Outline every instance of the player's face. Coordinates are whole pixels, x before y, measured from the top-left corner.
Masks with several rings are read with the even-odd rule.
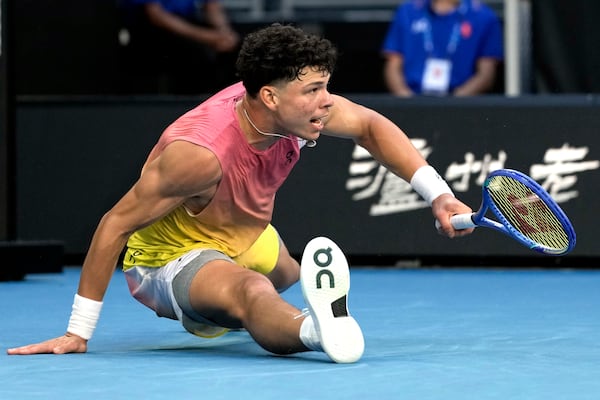
[[[330,108],[333,104],[333,99],[327,88],[330,78],[330,73],[317,71],[311,68],[307,67],[300,76],[300,78],[277,87],[276,95],[278,101],[277,105],[276,122],[278,126],[278,131],[300,137],[304,139],[313,140],[317,139],[324,128],[324,122],[329,114]]]

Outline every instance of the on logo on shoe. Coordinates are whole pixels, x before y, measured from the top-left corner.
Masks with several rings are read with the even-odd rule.
[[[330,247],[318,249],[313,256],[313,260],[317,266],[323,268],[327,268],[331,264],[332,260],[332,249]],[[322,289],[322,276],[326,274],[329,278],[329,288],[335,288],[335,283],[333,274],[327,269],[321,269],[316,276],[316,285],[317,289]]]

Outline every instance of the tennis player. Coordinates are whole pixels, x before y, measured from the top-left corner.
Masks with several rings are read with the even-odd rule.
[[[126,248],[123,265],[128,286],[133,296],[161,317],[179,320],[189,332],[205,337],[216,337],[232,329],[244,328],[260,346],[272,353],[288,354],[312,350],[323,351],[336,363],[356,362],[363,355],[364,341],[360,327],[347,310],[349,279],[348,265],[342,251],[328,238],[316,238],[306,246],[301,267],[289,254],[283,241],[271,223],[275,194],[300,157],[301,149],[314,146],[322,133],[351,139],[364,148],[391,171],[411,183],[413,187],[432,207],[433,216],[442,223],[439,231],[450,237],[465,235],[473,230],[455,230],[450,223],[451,215],[473,211],[453,196],[449,187],[413,146],[401,129],[381,114],[328,92],[328,85],[336,60],[336,50],[329,41],[306,33],[296,27],[275,24],[250,34],[245,38],[236,64],[241,82],[226,88],[179,118],[166,129],[149,155],[137,182],[100,220],[85,258],[66,333],[50,340],[8,350],[8,354],[63,353],[85,352],[101,312],[104,296],[122,252]],[[280,293],[300,279],[308,311],[302,312],[282,299]]]

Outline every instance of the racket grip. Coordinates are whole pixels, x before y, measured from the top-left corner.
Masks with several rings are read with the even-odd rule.
[[[477,225],[473,222],[472,217],[475,213],[468,213],[466,214],[458,214],[451,217],[450,221],[453,227],[458,230],[476,227]],[[439,229],[441,226],[438,220],[436,220],[435,223],[436,228]]]
[[[455,215],[450,218],[451,223],[455,229],[463,229],[472,228],[477,226],[473,221],[472,216],[475,214],[471,213],[467,213],[469,214],[461,214]]]

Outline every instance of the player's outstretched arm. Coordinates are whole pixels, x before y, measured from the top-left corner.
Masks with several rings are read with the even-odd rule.
[[[455,230],[450,223],[450,216],[457,214],[471,212],[471,208],[454,197],[450,188],[433,167],[429,165],[422,155],[413,145],[409,137],[393,122],[381,114],[373,110],[357,104],[345,98],[334,95],[334,105],[330,110],[330,114],[325,127],[331,134],[353,138],[356,143],[364,148],[379,162],[396,175],[410,183],[415,190],[432,208],[433,215],[438,219],[441,225],[440,233],[450,237],[462,236],[471,233],[474,229]]]
[[[15,348],[8,349],[6,354],[13,355],[49,354],[83,353],[87,351],[87,340],[84,339],[75,335],[68,334],[42,342]]]

